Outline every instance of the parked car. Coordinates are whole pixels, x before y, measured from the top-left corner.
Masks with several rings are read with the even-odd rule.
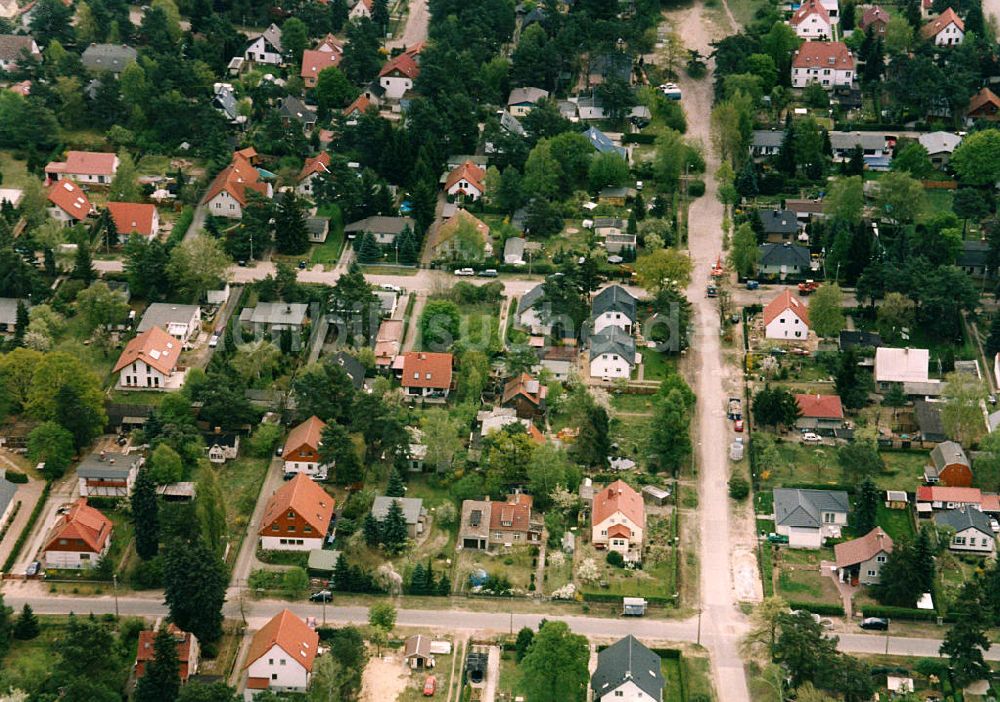
[[[889,619],[874,617],[868,617],[863,619],[859,625],[863,629],[868,630],[887,631],[889,627]]]
[[[809,443],[818,443],[822,441],[821,437],[817,434],[813,432],[805,432],[802,436],[802,441]]]
[[[298,267],[301,271],[302,270],[306,269],[308,263],[304,260],[300,260],[298,263]]]
[[[329,589],[325,589],[314,593],[309,597],[310,601],[315,602],[330,602],[332,599],[332,593]]]
[[[26,568],[26,575],[29,577],[33,577],[38,574],[41,568],[41,563],[38,561],[34,561]]]
[[[275,452],[275,456],[280,457],[283,455],[284,449],[283,445],[279,445],[276,449]]]
[[[994,533],[1000,533],[1000,521],[994,519],[990,519],[990,523],[991,529]]]
[[[219,334],[213,334],[210,338],[208,344],[209,348],[214,348],[218,345],[219,339]]]
[[[717,297],[718,293],[716,286],[712,285],[708,285],[706,289],[706,294],[708,298],[713,298]]]
[[[436,689],[436,677],[432,675],[427,677],[423,689],[423,696],[430,697],[435,695]]]
[[[745,286],[747,290],[757,290],[759,287],[759,281],[755,280],[746,280]]]
[[[495,269],[485,269],[479,273],[479,276],[489,278],[494,278],[498,277],[498,271]]]
[[[380,286],[381,291],[399,293],[403,292],[400,286],[387,283],[385,283]]]
[[[455,269],[454,275],[459,276],[474,276],[475,274],[474,269],[466,267],[468,268]]]
[[[734,421],[734,431],[739,432],[744,432],[744,420],[739,419]]]

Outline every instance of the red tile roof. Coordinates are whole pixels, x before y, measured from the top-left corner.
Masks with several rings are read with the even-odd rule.
[[[309,50],[304,50],[302,58],[302,64],[300,72],[300,76],[305,79],[308,78],[318,79],[319,73],[327,68],[339,66],[342,55],[339,51]]]
[[[382,68],[379,73],[379,77],[382,77],[393,74],[400,74],[410,79],[414,80],[420,75],[420,68],[417,62],[415,53],[406,52],[399,55],[387,62]]]
[[[74,183],[69,180],[60,180],[48,187],[48,200],[71,217],[79,221],[85,219],[91,212],[93,208],[85,193]]]
[[[985,512],[1000,512],[1000,495],[993,493],[984,493],[982,496],[981,509]]]
[[[465,180],[471,185],[481,192],[485,192],[484,182],[486,171],[477,165],[473,161],[469,160],[452,170],[446,181],[446,189],[449,189],[461,180]]]
[[[84,541],[84,545],[78,547],[79,551],[84,552],[101,553],[110,537],[113,527],[112,521],[98,510],[88,505],[86,498],[81,497],[72,505],[67,513],[59,517],[48,537],[43,551],[47,551],[55,545],[58,540],[63,539],[72,540],[76,539]]]
[[[800,416],[808,418],[837,419],[844,419],[844,413],[840,397],[836,395],[802,394],[797,394],[795,398],[800,410]]]
[[[272,495],[266,507],[259,532],[262,535],[270,534],[272,523],[289,511],[293,511],[303,520],[313,528],[315,534],[320,537],[326,534],[334,512],[335,500],[319,485],[303,473],[299,473],[292,479],[284,484]]]
[[[806,0],[792,16],[789,22],[792,26],[796,26],[800,24],[813,14],[820,16],[828,25],[830,22],[830,17],[828,12],[818,0]]]
[[[845,44],[841,42],[807,42],[800,47],[793,58],[792,68],[832,68],[838,70],[853,70],[855,66],[855,59]]]
[[[946,502],[970,504],[982,504],[982,494],[979,488],[934,486],[919,486],[917,490],[917,502]]]
[[[633,488],[623,481],[617,480],[593,496],[592,516],[594,525],[599,524],[612,515],[619,511],[642,529],[645,525],[645,513],[643,499]]]
[[[791,290],[784,290],[765,307],[763,313],[763,319],[765,327],[781,314],[789,310],[793,311],[802,321],[807,327],[809,323],[808,309],[805,303],[791,293]]]
[[[210,201],[224,190],[242,205],[247,203],[247,191],[253,191],[267,196],[267,184],[261,180],[259,172],[253,166],[243,152],[236,152],[233,157],[231,164],[225,167],[215,178],[211,184],[205,196],[205,202]]]
[[[68,151],[64,162],[51,162],[45,167],[46,172],[55,173],[62,173],[112,176],[116,169],[116,154],[110,153],[75,151]]]
[[[446,389],[451,387],[453,356],[449,353],[413,352],[408,352],[402,355],[404,357],[401,383],[403,387]]]
[[[317,156],[306,159],[304,165],[297,178],[298,183],[302,181],[306,178],[314,174],[321,173],[329,173],[328,169],[331,162],[331,156],[326,152],[320,152]]]
[[[537,406],[546,398],[548,390],[547,386],[543,385],[539,380],[527,373],[522,374],[508,381],[505,385],[502,397],[502,403],[506,403],[513,399],[519,395],[523,396],[533,404]]]
[[[960,30],[964,32],[965,26],[961,18],[957,15],[953,9],[949,7],[937,17],[932,20],[922,27],[921,32],[922,36],[928,39],[936,36],[948,26],[954,23]]]
[[[862,30],[866,30],[871,24],[886,24],[892,16],[883,8],[877,5],[875,5],[866,9],[862,17],[860,25]]]
[[[25,97],[31,94],[32,80],[25,80],[20,82],[12,84],[7,89]]]
[[[244,668],[248,667],[265,655],[276,644],[308,671],[312,670],[313,662],[316,656],[319,636],[301,619],[285,608],[260,629],[252,639]]]
[[[287,438],[284,447],[283,458],[287,458],[304,446],[314,451],[318,450],[323,429],[325,425],[318,417],[313,416],[292,429]]]
[[[189,678],[194,636],[190,633],[182,631],[172,623],[167,626],[168,632],[172,635],[177,643],[176,649],[180,668],[180,677],[183,682]],[[145,664],[154,659],[155,655],[155,641],[158,631],[150,630],[144,630],[139,633],[138,648],[136,659],[136,679],[141,678],[145,672]]]
[[[109,202],[107,206],[119,234],[126,235],[134,232],[148,237],[153,235],[153,223],[156,212],[155,205],[147,204],[120,202]]]
[[[626,526],[622,524],[618,524],[611,526],[608,530],[608,537],[622,537],[631,538],[631,530]]]
[[[870,560],[881,552],[892,553],[894,544],[891,538],[880,527],[876,527],[863,537],[834,545],[836,564],[838,568],[849,567]]]
[[[988,106],[992,107],[991,115],[995,114],[1000,108],[1000,98],[987,87],[983,87],[978,93],[971,98],[967,112],[970,115]]]
[[[347,107],[343,111],[344,116],[351,116],[356,112],[363,115],[371,104],[370,99],[363,92]]]
[[[165,375],[171,374],[176,368],[181,350],[181,344],[160,327],[154,326],[130,340],[120,356],[113,369],[115,373],[137,361],[141,361]]]
[[[519,493],[508,495],[506,502],[493,502],[490,512],[490,531],[513,531],[524,532],[528,530],[530,525],[533,500],[531,496]]]

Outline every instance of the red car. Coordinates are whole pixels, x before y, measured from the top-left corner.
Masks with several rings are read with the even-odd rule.
[[[744,428],[744,421],[741,419],[739,419],[734,421],[734,430],[737,432],[743,432]]]
[[[423,695],[427,697],[434,696],[436,689],[436,677],[432,675],[427,677],[425,684],[423,688]]]

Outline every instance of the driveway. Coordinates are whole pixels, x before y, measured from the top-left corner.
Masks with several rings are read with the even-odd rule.
[[[18,485],[15,500],[21,504],[0,545],[0,563],[5,563],[26,525],[43,491],[44,480],[30,479],[28,483]],[[5,462],[0,460],[0,467]],[[4,458],[0,452],[0,459]]]
[[[58,517],[56,513],[59,507],[72,501],[76,495],[77,483],[75,469],[68,474],[54,483],[50,491],[48,500],[35,524],[34,528],[22,549],[13,567],[11,573],[23,575],[32,561],[36,560],[39,552],[43,546],[46,537],[53,527]]]
[[[256,558],[256,550],[258,542],[257,536],[265,509],[268,501],[274,492],[281,486],[283,478],[282,461],[280,457],[272,457],[271,462],[251,518],[247,526],[247,534],[243,540],[233,568],[229,591],[227,595],[227,601],[236,604],[238,614],[239,596],[240,590],[247,587],[247,580],[252,570],[267,567]]]

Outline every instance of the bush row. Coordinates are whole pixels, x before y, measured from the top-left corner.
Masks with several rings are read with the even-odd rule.
[[[19,554],[32,530],[46,502],[50,492],[51,484],[46,482],[41,495],[33,510],[26,524],[2,568],[3,572],[9,571],[13,566],[17,559]]]
[[[925,610],[912,608],[876,605],[867,605],[862,610],[863,617],[875,617],[919,621],[934,621],[940,615],[934,610]]]
[[[805,610],[819,615],[842,616],[845,614],[844,607],[840,604],[821,603],[807,602],[799,602],[790,600],[788,603],[789,608],[793,610]]]
[[[619,594],[583,591],[582,594],[584,601],[600,603],[621,603],[624,596]],[[642,595],[649,605],[674,606],[675,602],[673,597]]]
[[[28,483],[28,476],[24,473],[18,471],[12,470],[6,470],[6,478],[9,482],[17,484],[24,484]]]

